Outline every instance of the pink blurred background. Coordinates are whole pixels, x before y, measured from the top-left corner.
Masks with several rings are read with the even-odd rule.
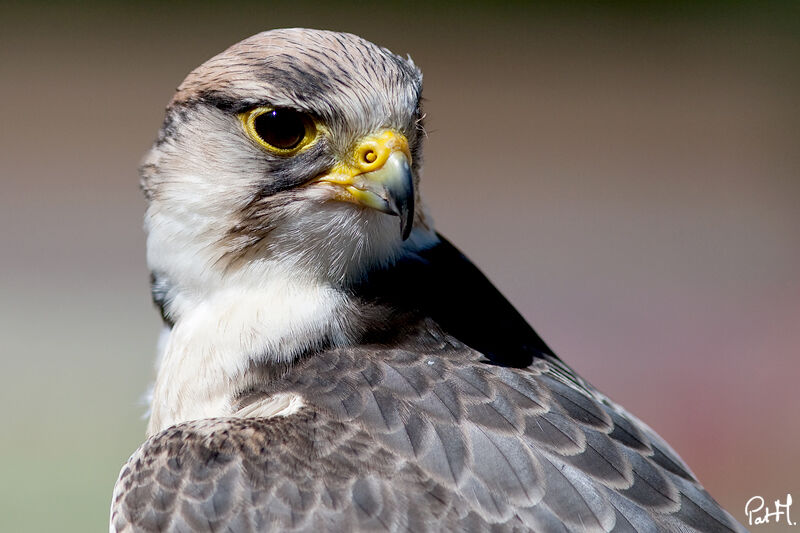
[[[149,300],[137,165],[155,135],[171,93],[187,72],[228,45],[257,31],[282,26],[309,26],[351,31],[413,58],[424,71],[428,132],[423,189],[440,229],[487,273],[564,359],[590,381],[652,426],[676,448],[715,497],[742,522],[746,499],[757,494],[770,501],[790,493],[800,502],[800,418],[798,414],[800,355],[800,9],[796,3],[679,2],[673,5],[570,3],[360,7],[355,3],[289,5],[188,3],[4,4],[0,9],[0,101],[3,107],[0,135],[0,247],[2,251],[0,397],[6,411],[0,441],[0,531],[87,531],[105,529],[111,490],[120,466],[144,438],[139,398],[150,382],[159,319]]]

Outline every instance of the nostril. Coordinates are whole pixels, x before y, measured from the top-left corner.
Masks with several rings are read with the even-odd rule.
[[[367,163],[372,163],[376,161],[377,159],[377,153],[373,150],[369,150],[365,151],[363,155],[363,160]]]

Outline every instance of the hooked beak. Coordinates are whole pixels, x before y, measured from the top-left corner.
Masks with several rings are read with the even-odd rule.
[[[355,148],[351,162],[337,164],[330,172],[316,178],[312,183],[324,183],[337,185],[335,199],[353,203],[399,217],[402,240],[406,240],[410,234],[414,219],[414,187],[410,164],[411,158],[407,140],[403,135],[389,129],[379,134],[365,138]]]

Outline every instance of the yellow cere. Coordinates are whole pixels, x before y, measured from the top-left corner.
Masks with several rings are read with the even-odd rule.
[[[383,132],[365,137],[356,147],[351,160],[339,163],[328,173],[319,177],[316,181],[325,182],[346,186],[353,185],[356,177],[366,173],[378,170],[382,168],[391,155],[396,152],[400,152],[406,155],[410,165],[411,155],[406,136],[392,130],[384,130]]]
[[[361,141],[355,149],[354,160],[356,168],[361,172],[368,172],[382,167],[393,152],[399,151],[405,154],[410,162],[411,156],[407,140],[405,136],[392,130],[386,130],[378,134],[367,137]]]
[[[351,202],[381,210],[385,209],[385,201],[375,194],[375,189],[381,187],[380,182],[387,178],[379,173],[392,155],[399,152],[405,155],[410,166],[411,156],[407,138],[400,133],[392,130],[385,130],[378,133],[364,137],[356,146],[349,158],[337,164],[327,173],[320,176],[311,183],[326,183],[338,186],[334,198],[338,200]]]

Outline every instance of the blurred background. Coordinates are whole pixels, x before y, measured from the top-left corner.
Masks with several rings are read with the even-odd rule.
[[[309,26],[353,32],[402,54],[409,53],[424,71],[428,132],[423,188],[439,228],[484,270],[568,364],[663,435],[687,461],[712,494],[742,522],[748,497],[800,499],[799,403],[800,351],[800,5],[796,2],[589,2],[397,4],[386,6],[339,3],[3,3],[0,9],[0,175],[3,183],[0,198],[0,400],[3,406],[0,457],[0,531],[105,531],[112,488],[121,465],[144,438],[142,394],[151,381],[159,317],[150,304],[141,220],[145,205],[138,188],[137,165],[154,138],[174,88],[190,70],[235,41],[272,27]]]

